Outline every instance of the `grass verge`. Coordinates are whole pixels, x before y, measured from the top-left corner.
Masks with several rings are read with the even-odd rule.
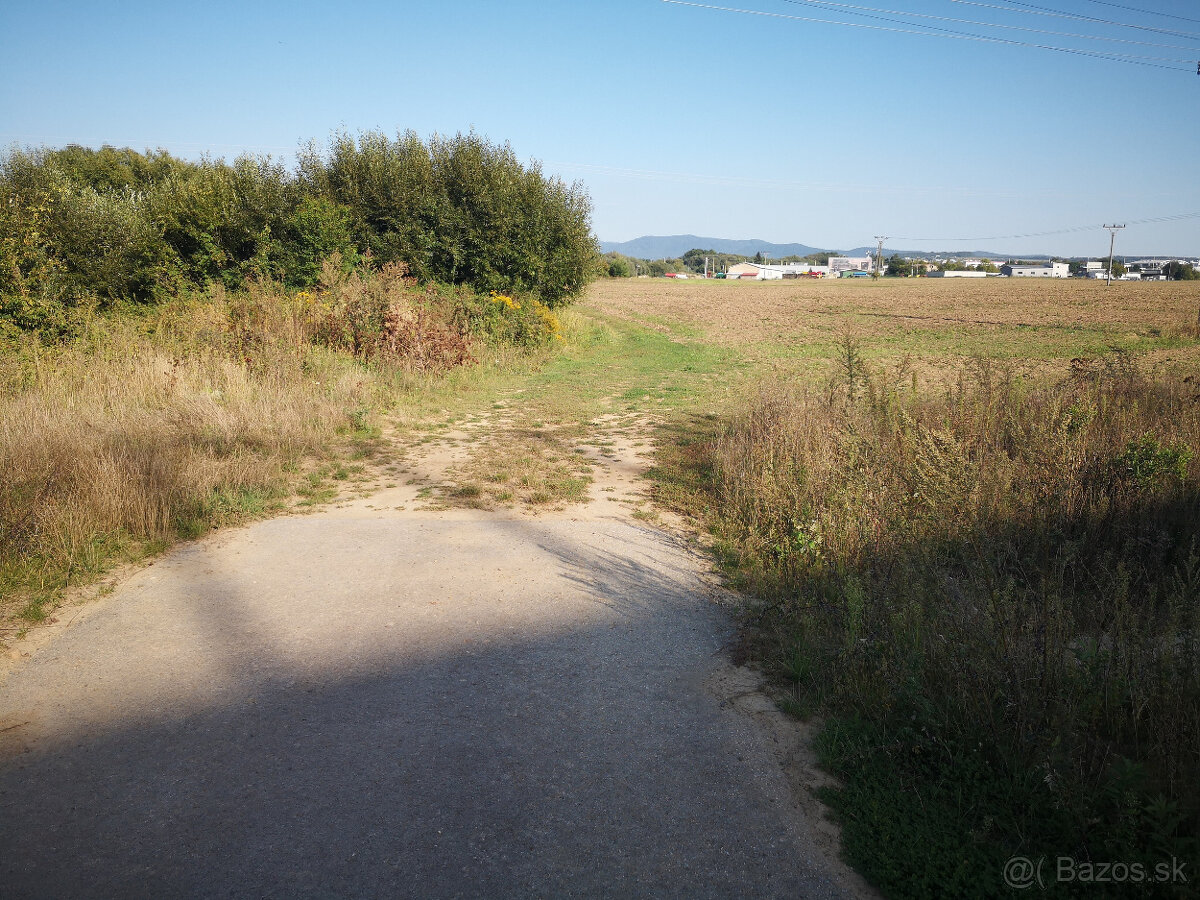
[[[1067,376],[1053,384],[1025,382],[995,360],[977,359],[940,398],[916,394],[902,372],[869,367],[852,339],[842,343],[840,376],[818,389],[770,381],[740,415],[680,418],[659,459],[657,498],[701,518],[714,534],[718,557],[740,587],[759,599],[747,608],[747,633],[757,658],[792,698],[791,711],[826,715],[820,753],[844,786],[825,795],[844,823],[845,853],[887,895],[899,897],[1002,895],[1004,862],[1013,855],[1156,864],[1175,858],[1196,866],[1200,797],[1194,775],[1200,765],[1200,561],[1200,411],[1191,379],[1144,375],[1127,352],[1075,360]]]

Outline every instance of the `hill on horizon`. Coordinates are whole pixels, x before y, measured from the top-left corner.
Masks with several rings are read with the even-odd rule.
[[[642,259],[667,259],[676,258],[693,249],[710,250],[750,257],[759,252],[772,258],[788,256],[804,256],[822,251],[822,249],[797,243],[780,244],[754,239],[728,239],[688,235],[646,236],[623,242],[600,241],[602,253],[615,252]]]
[[[751,257],[760,252],[768,258],[780,258],[790,256],[803,256],[832,250],[799,243],[780,244],[756,239],[726,239],[685,234],[665,236],[644,236],[623,242],[599,241],[603,253],[615,252],[639,259],[671,259],[680,257],[689,250],[698,249]],[[936,256],[973,257],[1000,260],[1014,258],[1012,254],[981,250],[932,251],[905,250],[884,247],[884,258],[896,253],[904,257],[929,258]],[[874,256],[877,250],[873,245],[839,251],[848,256]],[[1020,259],[1036,260],[1048,258],[1046,254],[1021,254]]]

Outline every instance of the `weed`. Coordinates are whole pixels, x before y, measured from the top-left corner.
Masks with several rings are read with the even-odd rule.
[[[803,707],[818,706],[838,720],[826,740],[826,758],[847,785],[834,803],[848,819],[847,852],[876,883],[899,896],[984,894],[1006,857],[1031,846],[1085,852],[1093,858],[1144,858],[1146,831],[1123,829],[1132,816],[1158,831],[1158,848],[1186,859],[1200,814],[1200,789],[1192,774],[1200,757],[1200,646],[1195,639],[1200,563],[1200,474],[1189,448],[1200,445],[1200,413],[1181,379],[1145,377],[1128,357],[1078,361],[1061,384],[1032,388],[984,359],[972,364],[943,399],[914,398],[854,362],[855,348],[847,341],[837,355],[848,401],[844,405],[782,383],[766,385],[745,413],[723,426],[705,447],[721,563],[769,603],[754,618],[762,656]],[[1152,819],[1158,797],[1171,798],[1174,812]],[[1114,812],[1118,799],[1138,812]],[[1137,778],[1121,774],[1135,760]]]

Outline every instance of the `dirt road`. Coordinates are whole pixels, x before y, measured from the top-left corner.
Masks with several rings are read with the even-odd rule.
[[[407,482],[308,515],[277,518],[185,546],[127,579],[109,597],[61,612],[63,621],[38,650],[11,667],[0,686],[0,891],[6,897],[849,896],[859,886],[820,850],[821,828],[797,806],[769,735],[740,709],[726,654],[733,628],[703,563],[681,540],[629,516],[643,458],[630,441],[597,457],[591,502],[533,516],[519,510],[425,508],[426,487],[456,460],[434,444],[411,450]]]

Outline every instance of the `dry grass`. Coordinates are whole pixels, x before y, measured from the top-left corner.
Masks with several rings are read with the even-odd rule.
[[[7,620],[15,611],[34,621],[44,615],[65,587],[96,574],[124,553],[157,549],[175,538],[195,536],[209,527],[263,511],[286,496],[286,473],[305,457],[323,454],[339,432],[354,430],[354,416],[372,407],[391,387],[373,373],[333,354],[312,362],[310,375],[302,365],[249,367],[221,353],[173,355],[163,342],[117,327],[86,349],[48,350],[31,345],[0,360],[5,400],[0,407],[0,580],[4,598],[0,612]]]
[[[520,504],[534,507],[586,501],[591,472],[587,461],[574,452],[575,430],[556,429],[522,421],[493,423],[486,441],[476,448],[468,461],[451,474],[463,485],[450,495],[453,501],[467,505],[483,503]]]
[[[871,372],[847,340],[840,375],[818,389],[771,381],[701,449],[694,466],[705,473],[720,552],[742,586],[765,600],[752,619],[761,660],[793,691],[796,711],[832,713],[844,723],[825,736],[830,764],[855,785],[839,802],[851,821],[848,849],[878,883],[899,896],[926,896],[939,885],[953,895],[974,895],[993,882],[1005,858],[1019,851],[1060,852],[1091,859],[1190,857],[1200,809],[1200,569],[1200,397],[1192,377],[1147,377],[1127,353],[1078,360],[1060,383],[1032,386],[995,361],[977,359],[942,398],[915,395],[903,379]]]
[[[489,347],[481,328],[517,333],[530,344],[555,338],[537,310],[504,309],[492,299],[456,289],[418,289],[399,267],[347,275],[332,261],[318,290],[294,293],[266,283],[232,296],[221,291],[165,305],[142,317],[97,319],[73,345],[48,348],[32,338],[0,351],[0,639],[47,615],[71,585],[88,581],[120,559],[156,551],[179,538],[194,537],[215,526],[259,515],[286,504],[296,486],[306,505],[329,499],[343,467],[307,465],[316,458],[378,451],[379,413],[445,379]],[[497,358],[512,357],[511,344]]]

